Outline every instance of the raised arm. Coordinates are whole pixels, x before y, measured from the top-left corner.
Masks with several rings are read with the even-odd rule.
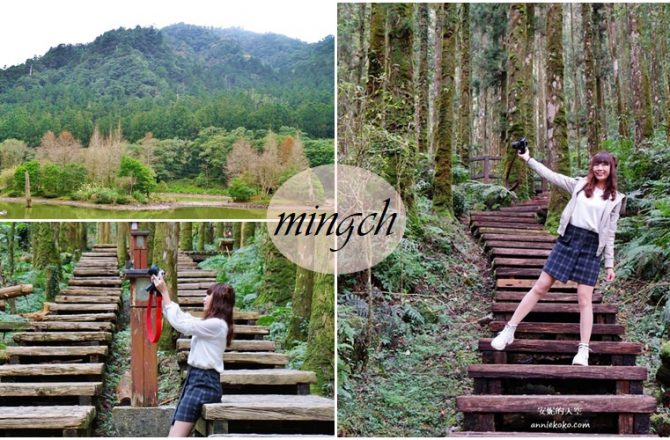
[[[222,320],[216,319],[212,319],[202,320],[182,311],[177,303],[171,302],[169,304],[165,304],[163,308],[166,317],[172,326],[178,331],[186,335],[196,335],[205,338],[212,338],[225,337],[226,329],[226,325]]]
[[[525,154],[519,154],[520,157],[527,162],[528,166],[540,176],[548,181],[548,182],[561,188],[571,194],[578,182],[578,178],[569,177],[551,170],[538,161],[530,157],[528,150],[526,150]]]

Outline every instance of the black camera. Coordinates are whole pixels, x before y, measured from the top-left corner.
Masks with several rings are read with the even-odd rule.
[[[518,140],[513,142],[512,143],[511,145],[513,149],[517,150],[519,154],[523,154],[526,152],[526,148],[528,144],[527,138],[523,137]]]
[[[147,272],[150,275],[156,276],[162,279],[165,275],[165,271],[161,269],[156,265],[153,263]],[[145,288],[145,291],[149,292],[151,294],[155,293],[159,295],[160,295],[160,293],[157,289],[154,283],[152,282],[149,286]]]

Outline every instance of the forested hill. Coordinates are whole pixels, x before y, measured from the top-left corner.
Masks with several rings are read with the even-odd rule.
[[[124,134],[131,141],[142,138],[147,131],[159,138],[193,138],[203,127],[214,126],[231,129],[241,126],[251,129],[278,129],[282,126],[294,126],[316,137],[333,137],[333,64],[334,38],[330,36],[317,43],[310,44],[276,34],[258,34],[238,29],[219,29],[177,24],[161,29],[149,28],[119,29],[106,32],[89,44],[57,45],[43,55],[0,71],[0,139],[17,138],[36,146],[44,132],[68,130],[84,143],[88,140],[96,123],[105,131],[121,122]]]

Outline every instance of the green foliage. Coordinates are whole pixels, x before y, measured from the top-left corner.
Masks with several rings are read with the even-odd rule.
[[[456,218],[470,211],[485,210],[496,210],[502,207],[509,206],[514,199],[514,194],[502,186],[491,184],[487,184],[474,181],[469,181],[454,187],[454,194],[458,194],[454,199],[454,207]]]
[[[262,282],[262,261],[257,249],[257,245],[252,243],[234,251],[230,257],[223,255],[211,257],[199,264],[200,269],[213,270],[218,272],[217,281],[231,284],[235,290],[236,294],[236,306],[245,309],[249,309],[256,298],[257,293],[260,289]]]
[[[156,185],[156,177],[155,173],[151,168],[128,156],[122,156],[118,174],[119,177],[130,177],[132,181],[130,192],[131,193],[135,191],[148,195],[153,191]]]
[[[241,177],[235,177],[230,183],[228,189],[228,194],[232,197],[235,202],[246,202],[250,200],[252,196],[256,194],[257,191],[247,183],[245,179]]]
[[[39,190],[40,178],[40,163],[34,160],[33,161],[27,162],[20,165],[16,168],[14,176],[14,189],[23,194],[25,190],[25,173],[28,172],[31,186],[31,192],[37,194]]]

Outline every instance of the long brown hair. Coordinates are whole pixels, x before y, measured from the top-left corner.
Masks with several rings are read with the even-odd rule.
[[[595,176],[593,169],[596,164],[608,164],[610,168],[610,172],[606,182],[606,186],[603,195],[603,200],[612,199],[610,200],[615,200],[617,191],[617,172],[616,174],[617,160],[610,152],[602,151],[594,155],[589,162],[587,178],[587,183],[584,188],[585,195],[589,198],[592,196],[597,183],[597,179]]]
[[[212,295],[212,298],[209,309],[205,310],[203,319],[216,318],[223,319],[226,323],[228,328],[227,337],[227,347],[230,347],[234,332],[233,313],[235,302],[235,291],[231,285],[219,283],[210,286],[207,290],[207,295]]]

